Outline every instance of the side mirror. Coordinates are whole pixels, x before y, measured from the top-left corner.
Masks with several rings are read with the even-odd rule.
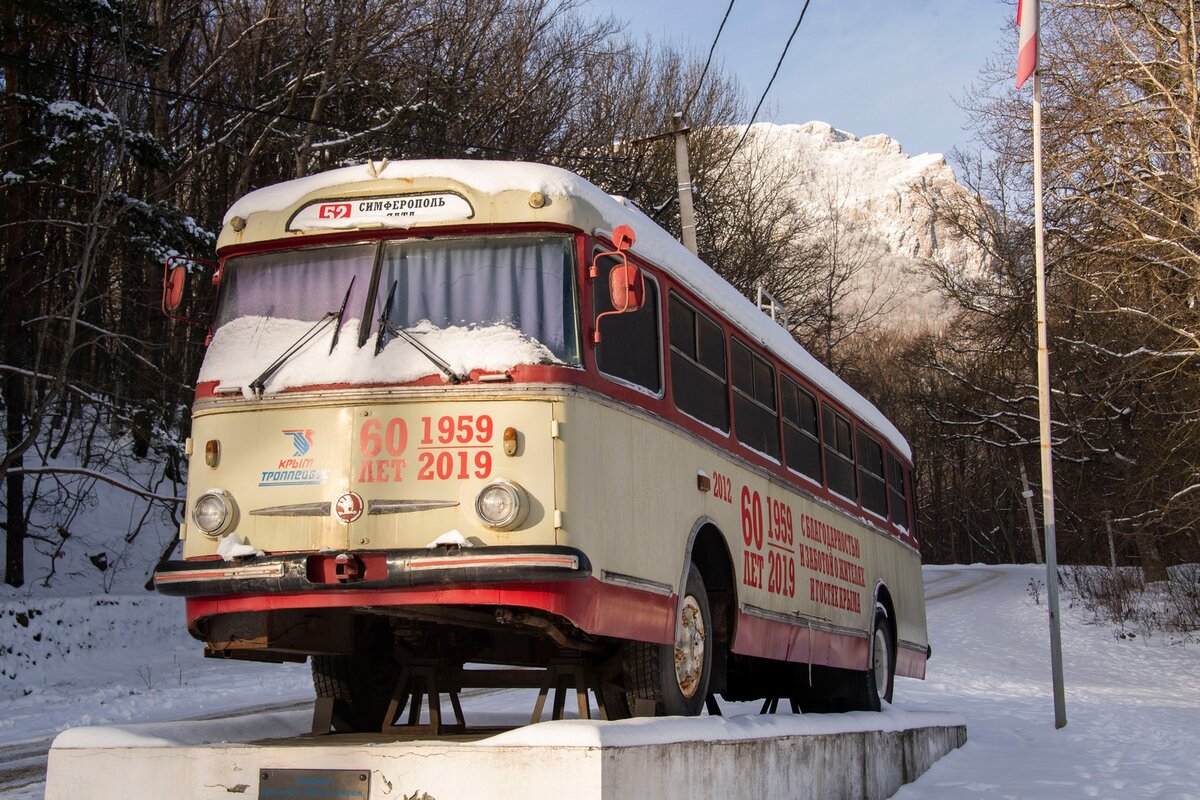
[[[642,307],[645,301],[645,281],[644,276],[640,268],[626,262],[614,266],[609,275],[609,285],[610,297],[615,313],[625,313],[637,311]]]
[[[177,255],[167,257],[164,263],[161,308],[163,314],[172,320],[201,326],[208,328],[209,324],[200,320],[192,319],[177,313],[183,305],[187,295],[188,281],[188,274],[191,269],[210,267],[217,267],[216,262]]]
[[[638,266],[629,263],[627,253],[637,239],[634,231],[627,225],[619,225],[612,231],[611,238],[615,250],[595,254],[589,272],[589,277],[594,280],[598,277],[600,260],[604,258],[619,257],[621,263],[614,264],[609,273],[609,295],[613,310],[601,313],[596,318],[592,339],[594,343],[599,343],[601,339],[599,329],[600,320],[607,316],[638,311],[644,305],[646,294],[644,274]]]
[[[174,312],[178,310],[182,302],[186,286],[187,271],[185,266],[178,264],[165,270],[163,293],[163,307],[165,311]]]
[[[636,241],[636,237],[633,230],[627,225],[621,225],[616,227],[612,233],[612,241],[617,251],[623,252],[631,248]]]

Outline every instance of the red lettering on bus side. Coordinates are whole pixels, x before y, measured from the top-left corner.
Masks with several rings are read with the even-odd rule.
[[[741,492],[741,514],[744,544],[748,547],[752,545],[755,550],[761,550],[763,545],[763,525],[762,502],[760,494],[756,491],[752,491],[744,485]]]
[[[730,478],[718,472],[714,472],[713,477],[713,495],[717,499],[732,505],[732,482]]]
[[[748,586],[761,589],[762,585],[763,563],[763,555],[749,551],[744,551],[744,570],[743,583]]]

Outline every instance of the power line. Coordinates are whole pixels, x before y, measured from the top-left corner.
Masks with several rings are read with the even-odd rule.
[[[569,161],[615,163],[623,163],[626,159],[613,157],[589,156],[538,151],[520,150],[492,145],[483,145],[466,142],[440,141],[383,130],[357,128],[335,122],[331,122],[219,100],[194,94],[159,88],[140,82],[95,72],[74,69],[48,61],[7,54],[0,54],[0,61],[27,67],[52,70],[75,77],[88,79],[102,85],[134,91],[145,95],[161,97],[178,102],[186,102],[234,112],[259,116],[332,130],[342,134],[372,137],[384,137],[404,143],[506,154],[540,159],[547,158]]]
[[[701,89],[712,61],[716,46],[734,5],[735,0],[730,0],[717,32],[711,45],[706,62],[699,80],[695,88],[685,104],[683,112],[683,116],[685,121],[691,106]]]
[[[747,137],[751,126],[753,125],[759,111],[777,76],[792,42],[803,20],[811,0],[806,0],[798,19],[786,43],[782,53],[776,65],[773,73],[753,112],[750,120],[737,144],[734,148],[724,167],[713,184],[717,184],[728,170],[734,158]]]

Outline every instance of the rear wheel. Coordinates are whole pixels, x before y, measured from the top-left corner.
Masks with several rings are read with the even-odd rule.
[[[864,710],[880,711],[884,702],[891,704],[893,695],[895,667],[894,660],[894,649],[887,611],[883,605],[877,603],[871,638],[871,658],[870,667],[864,677],[860,707]]]
[[[637,699],[654,700],[657,715],[697,716],[704,708],[713,665],[713,646],[709,639],[712,629],[711,613],[704,581],[695,569],[689,571],[684,594],[679,603],[676,624],[676,642],[672,645],[632,643],[628,646],[626,668],[631,688],[629,692],[630,708],[637,709]]]

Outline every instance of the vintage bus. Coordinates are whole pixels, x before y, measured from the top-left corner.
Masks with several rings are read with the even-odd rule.
[[[419,672],[463,677],[462,665],[503,665],[511,670],[585,664],[609,718],[636,713],[695,715],[716,700],[789,699],[802,710],[876,709],[891,699],[894,674],[923,678],[928,650],[909,446],[880,412],[802,349],[792,337],[632,205],[563,170],[539,164],[433,160],[351,166],[251,192],[229,209],[218,242],[217,307],[196,388],[181,559],[164,562],[155,573],[159,592],[186,597],[187,625],[211,655],[273,661],[310,659],[318,695],[336,701],[341,728],[375,730],[393,725],[400,680]],[[178,310],[188,273],[177,264],[164,280],[164,308]]]

